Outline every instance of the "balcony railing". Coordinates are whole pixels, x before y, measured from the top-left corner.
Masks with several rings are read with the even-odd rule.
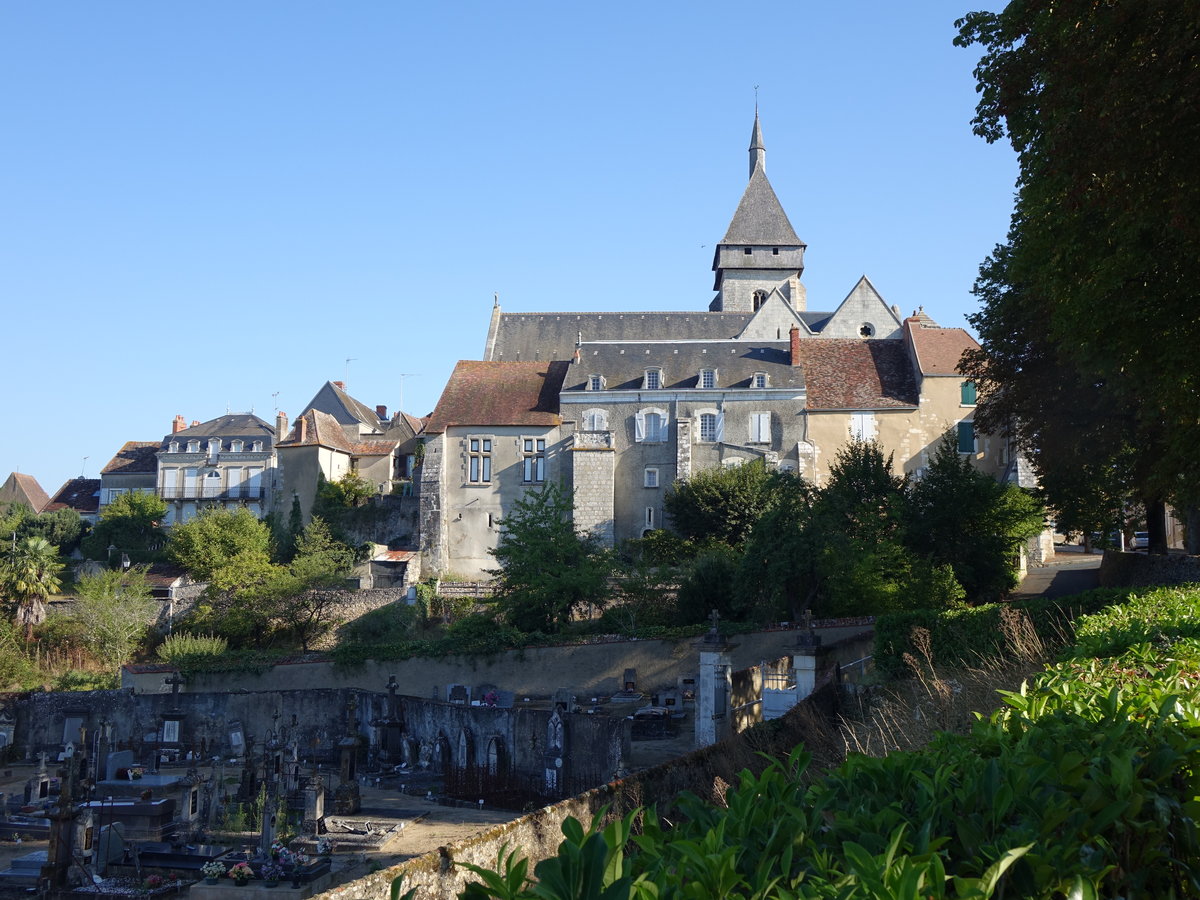
[[[208,488],[199,486],[195,487],[173,488],[161,488],[158,493],[164,500],[193,500],[208,499],[217,500],[262,499],[265,495],[265,489],[261,487],[241,485],[230,488],[220,489]]]

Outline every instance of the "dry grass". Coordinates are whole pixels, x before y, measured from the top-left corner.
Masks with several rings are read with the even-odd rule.
[[[986,715],[1002,705],[997,690],[1013,690],[1044,667],[1052,652],[1038,636],[1026,613],[1008,607],[1001,611],[1000,626],[1005,652],[972,667],[938,670],[933,657],[929,632],[921,628],[914,629],[911,640],[918,653],[903,655],[912,677],[874,689],[845,703],[840,725],[845,752],[880,757],[892,752],[917,750],[925,746],[938,732],[966,733],[979,715]]]

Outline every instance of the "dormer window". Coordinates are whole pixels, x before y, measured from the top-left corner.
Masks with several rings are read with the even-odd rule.
[[[192,453],[200,453],[200,442],[197,440],[189,440],[187,443],[187,452]]]
[[[219,439],[210,439],[208,442],[208,454],[211,458],[217,456],[220,450],[221,442]]]
[[[709,390],[715,389],[716,385],[716,371],[713,369],[705,369],[700,371],[699,380],[699,388]]]
[[[593,374],[589,376],[587,389],[591,391],[600,391],[604,389],[604,379],[602,375],[598,374]]]
[[[662,370],[658,368],[650,368],[645,370],[643,390],[659,390],[662,386]]]
[[[261,440],[257,440],[252,443],[252,452],[263,452],[263,443]]]
[[[230,444],[230,451],[234,453],[238,453],[243,452],[244,442],[240,440],[233,440]]]
[[[767,388],[768,384],[767,374],[763,372],[756,372],[752,377],[751,383],[753,388],[759,389],[763,389]]]
[[[177,441],[171,441],[168,446],[168,453],[176,453],[180,452],[180,443]]]

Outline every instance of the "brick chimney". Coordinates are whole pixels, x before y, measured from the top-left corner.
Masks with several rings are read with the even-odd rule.
[[[332,384],[341,391],[345,392],[345,383],[342,381],[333,381]]]
[[[174,434],[184,430],[187,426],[184,418],[180,413],[173,419],[171,433]]]
[[[301,416],[298,421],[299,427],[299,439],[300,443],[307,443],[307,419],[305,416]]]
[[[375,409],[378,419],[385,422],[388,418],[386,405],[377,405]]]
[[[800,331],[797,325],[793,324],[789,332],[790,344],[790,365],[797,368],[800,364]]]
[[[275,438],[276,442],[282,441],[286,438],[288,427],[288,418],[285,412],[278,410],[276,420]]]

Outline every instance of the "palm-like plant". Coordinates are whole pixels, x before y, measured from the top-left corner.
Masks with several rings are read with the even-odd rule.
[[[40,537],[29,537],[19,543],[15,543],[3,568],[2,583],[5,596],[15,607],[15,622],[25,626],[26,642],[32,641],[33,627],[43,621],[46,616],[45,598],[59,591],[61,585],[60,574],[63,568],[57,549],[45,539]]]

